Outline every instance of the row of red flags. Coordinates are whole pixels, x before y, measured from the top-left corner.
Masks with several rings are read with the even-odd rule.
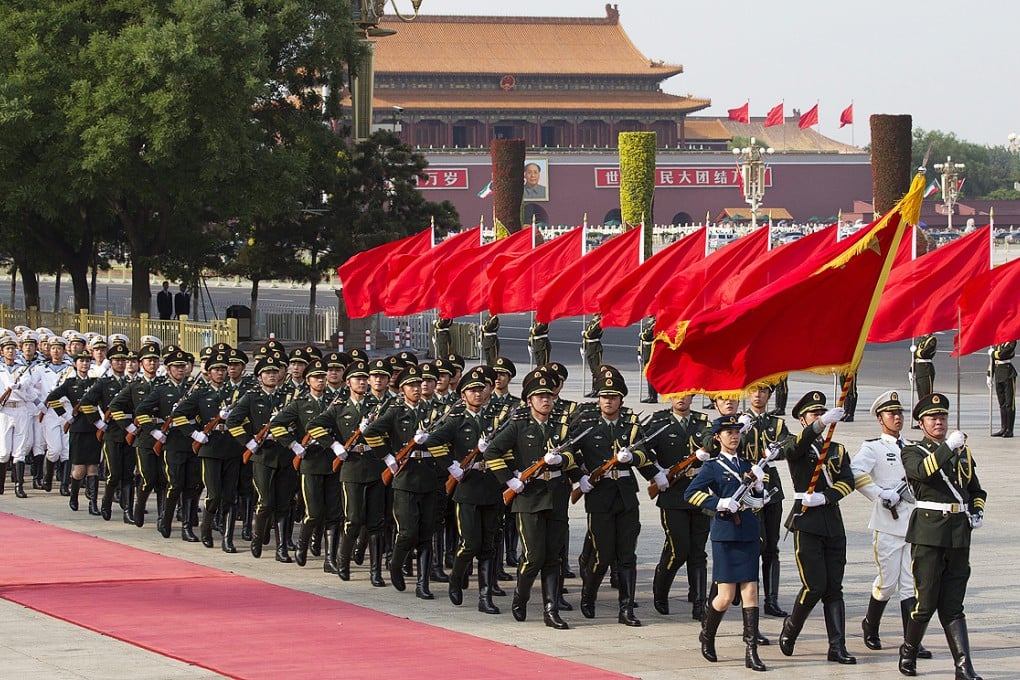
[[[781,102],[769,110],[765,116],[764,127],[770,127],[784,124],[785,120],[784,113],[784,103]],[[806,129],[819,124],[819,105],[817,104],[799,116],[798,125],[800,129]],[[728,109],[728,120],[745,123],[750,123],[749,101],[742,106],[732,109]],[[852,103],[841,112],[839,120],[840,128],[853,124],[853,105]]]

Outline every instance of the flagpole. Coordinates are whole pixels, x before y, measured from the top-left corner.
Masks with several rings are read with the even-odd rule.
[[[957,352],[956,371],[956,398],[958,406],[956,410],[956,429],[960,430],[961,427],[960,422],[962,406],[961,395],[961,357],[960,352]],[[957,339],[959,340],[962,327],[961,311],[957,304],[958,320]]]

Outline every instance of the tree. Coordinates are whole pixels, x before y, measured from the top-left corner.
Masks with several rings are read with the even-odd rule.
[[[924,154],[930,147],[931,153],[927,170],[930,178],[938,174],[932,165],[945,162],[947,157],[951,157],[954,163],[964,163],[966,169],[959,174],[966,181],[963,192],[966,197],[981,199],[1005,198],[1010,199],[1020,198],[1020,192],[1016,192],[1013,187],[1014,182],[1020,179],[1020,158],[1004,146],[988,147],[959,140],[954,133],[916,129],[913,134],[912,162],[915,168],[921,165]]]

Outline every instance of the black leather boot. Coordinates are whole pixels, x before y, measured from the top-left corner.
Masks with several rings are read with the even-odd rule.
[[[104,521],[109,521],[112,517],[112,503],[113,505],[115,486],[112,484],[106,483],[100,507],[100,512]]]
[[[201,542],[205,548],[213,548],[214,542],[212,537],[213,525],[213,518],[217,513],[207,509],[202,514],[200,525],[200,530],[199,534]]]
[[[322,553],[322,543],[325,531],[325,527],[324,523],[320,523],[314,530],[310,538],[308,551],[314,557],[320,557]]]
[[[391,583],[396,590],[402,592],[406,589],[406,585],[403,570],[403,564],[408,555],[402,549],[394,545],[392,554],[390,558],[389,571]]]
[[[560,585],[560,575],[558,567],[556,570],[547,572],[542,574],[543,611],[543,619],[546,626],[559,630],[569,629],[569,625],[560,618],[557,602]]]
[[[344,532],[340,532],[338,527],[337,535],[340,543],[337,553],[335,568],[339,579],[346,582],[350,580],[350,569],[353,553],[356,548],[356,543],[358,539],[356,534]]]
[[[262,554],[264,542],[263,537],[269,533],[270,512],[263,512],[265,513],[256,514],[253,518],[252,538],[250,546],[250,552],[254,558],[260,558]]]
[[[286,535],[286,525],[290,523],[290,513],[288,512],[276,520],[276,552],[275,557],[276,561],[283,563],[290,563],[293,561],[288,551],[288,546],[285,539]]]
[[[89,497],[89,506],[88,510],[90,515],[99,516],[100,512],[98,504],[98,475],[88,475],[85,480],[86,484],[86,492]]]
[[[369,547],[370,557],[370,582],[373,587],[385,587],[386,583],[382,577],[382,568],[384,552],[383,543],[383,535],[380,533],[373,533],[368,536],[367,543]]]
[[[364,561],[365,554],[369,544],[369,535],[367,531],[367,527],[363,526],[359,532],[353,547],[352,555],[352,559],[356,565],[361,566]]]
[[[653,605],[656,611],[664,616],[670,614],[668,597],[677,569],[667,569],[661,561],[656,567],[653,578]]]
[[[335,574],[339,575],[338,555],[342,539],[341,522],[332,522],[325,533],[325,539],[326,543],[324,549],[325,558],[323,564],[323,569],[324,573]],[[349,580],[350,557],[348,552],[347,561],[347,577]]]
[[[478,561],[478,587],[479,591],[478,606],[478,611],[482,613],[495,615],[500,613],[500,609],[493,603],[492,598],[493,594],[492,587],[496,582],[494,573],[495,569],[494,560],[490,558]],[[455,579],[451,574],[451,585]]]
[[[434,595],[430,592],[430,580],[432,569],[431,567],[433,558],[432,548],[430,546],[418,550],[417,566],[418,574],[416,588],[416,598],[429,600],[434,599]]]
[[[444,569],[445,549],[444,551],[445,539],[445,526],[438,527],[433,536],[432,562],[430,567],[430,580],[439,583],[447,583],[450,579]]]
[[[152,491],[151,488],[142,487],[139,491],[136,498],[133,513],[133,517],[135,526],[140,528],[144,526],[147,501]]]
[[[910,615],[917,601],[913,596],[900,602],[901,610],[901,615],[904,634],[905,636],[907,624],[910,619]],[[932,652],[919,643],[918,645],[917,658],[924,659],[930,659],[933,657]]]
[[[505,564],[511,567],[517,567],[519,563],[518,552],[518,546],[519,538],[515,521],[512,515],[503,528],[503,536]]]
[[[960,618],[949,623],[945,631],[948,644],[954,660],[956,680],[982,680],[973,667],[967,627],[966,618]]]
[[[701,645],[701,652],[704,658],[711,662],[716,662],[718,659],[715,648],[715,639],[717,630],[725,612],[720,612],[714,609],[710,601],[705,604],[705,616],[702,622],[702,628],[699,638]]]
[[[27,494],[24,489],[24,480],[25,462],[23,461],[16,461],[14,466],[15,484],[15,494],[17,498],[27,498]],[[92,513],[92,506],[90,503],[90,514],[99,514],[97,513]]]
[[[247,541],[251,541],[253,533],[254,504],[253,499],[250,495],[239,496],[239,515],[241,522],[241,539]]]
[[[708,601],[707,586],[707,565],[698,566],[692,568],[688,563],[688,577],[693,594],[692,607],[692,620],[702,621],[704,617],[706,602]]]
[[[302,524],[297,544],[297,548],[294,560],[299,567],[303,567],[306,565],[310,542],[315,531],[315,526],[307,522]]]
[[[448,596],[452,604],[459,607],[463,602],[463,591],[466,572],[467,572],[468,562],[465,558],[455,557],[454,562],[448,580]],[[479,570],[479,588],[481,591],[481,584],[483,577],[481,573],[482,569],[480,565]]]
[[[599,587],[605,575],[605,571],[598,573],[594,573],[589,569],[582,572],[582,585],[580,603],[580,611],[585,618],[591,619],[595,617],[595,604]]]
[[[224,529],[221,540],[221,548],[224,553],[236,553],[237,551],[233,541],[237,520],[237,513],[235,505],[232,503],[226,511],[223,517]]]
[[[1006,409],[1000,408],[1000,429],[989,436],[993,437],[1002,437],[1006,430]]]
[[[65,497],[70,495],[71,464],[67,460],[58,462],[60,484],[59,491],[60,495]],[[0,475],[0,494],[3,494],[2,481],[2,475]]]
[[[181,523],[181,540],[188,543],[199,542],[199,538],[194,534],[193,527],[193,523],[195,519],[195,508],[197,505],[197,492],[193,491],[186,494],[182,494],[181,509],[182,522]]]
[[[156,512],[157,520],[163,516],[167,500],[168,492],[167,487],[155,487],[156,505]]]
[[[781,652],[786,656],[792,656],[795,646],[796,641],[812,608],[795,602],[792,613],[785,619],[780,637],[779,644]]]
[[[8,462],[0,462],[0,495],[3,495],[5,492],[5,488],[6,480],[7,476]],[[73,508],[71,509],[75,510],[78,508]]]
[[[910,619],[907,624],[904,636],[904,641],[899,650],[899,657],[898,668],[901,674],[912,677],[917,675],[916,666],[917,653],[929,622],[920,622]]]
[[[43,467],[44,465],[42,489],[48,493],[52,491],[52,487],[55,469],[55,464],[48,460],[44,460]]]
[[[172,521],[175,516],[176,509],[182,494],[178,491],[171,490],[167,492],[163,510],[158,521],[157,526],[159,533],[165,538],[169,538],[171,534]]]
[[[872,595],[869,601],[868,609],[866,615],[862,621],[863,640],[867,648],[873,650],[881,650],[882,648],[879,632],[879,626],[882,615],[889,601],[876,600]]]
[[[79,511],[79,494],[82,483],[83,480],[73,478],[72,476],[69,483],[69,506],[72,511]]]
[[[779,606],[778,601],[778,594],[780,579],[780,564],[778,560],[771,559],[763,565],[762,579],[764,592],[764,603],[763,610],[766,615],[777,617],[785,617],[788,613]]]
[[[283,525],[281,539],[289,550],[293,551],[297,549],[297,547],[293,539],[295,509],[293,503],[286,514],[286,521]]]
[[[447,518],[445,523],[441,529],[444,533],[445,538],[444,541],[445,547],[443,555],[443,563],[447,569],[451,569],[454,561],[459,544],[459,535],[453,514],[451,513]]]
[[[827,661],[848,665],[856,664],[856,658],[848,653],[845,643],[845,602],[841,599],[834,601],[823,603],[823,610],[828,639],[828,646]]]
[[[757,649],[758,645],[757,641],[760,636],[759,627],[759,607],[746,607],[742,609],[743,619],[743,640],[745,644],[745,667],[757,671],[766,671],[767,669],[759,657]]]
[[[41,489],[41,465],[40,465],[42,457],[40,456],[36,456],[30,453],[26,458],[29,469],[29,473],[32,480],[32,489],[37,490]]]
[[[619,573],[618,599],[619,605],[619,609],[618,622],[631,627],[636,627],[641,626],[641,622],[634,616],[634,598],[636,587],[636,567],[634,568],[620,568]]]
[[[527,612],[527,604],[530,598],[531,590],[534,582],[535,576],[527,576],[519,574],[513,597],[511,611],[515,621],[522,622],[526,620]]]
[[[121,496],[122,522],[126,524],[134,524],[134,519],[133,515],[135,496],[135,484],[132,479],[121,484]]]

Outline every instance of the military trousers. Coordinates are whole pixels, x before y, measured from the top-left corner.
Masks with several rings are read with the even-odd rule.
[[[436,527],[437,517],[437,495],[435,491],[417,492],[393,489],[393,515],[396,525],[396,535],[394,551],[405,555],[415,548],[425,549],[430,545]]]
[[[618,565],[620,569],[636,568],[636,545],[640,531],[639,508],[621,509],[611,512],[589,512],[587,525],[594,549],[594,560],[592,564],[592,571],[597,574],[603,573],[612,565]]]
[[[324,523],[329,526],[339,523],[342,519],[342,489],[338,473],[328,474],[300,474],[300,486],[305,512],[303,521],[306,525],[317,526]]]
[[[297,480],[297,473],[290,464],[285,464],[278,468],[265,465],[257,461],[252,461],[253,469],[253,477],[257,498],[256,512],[260,515],[275,513],[277,517],[283,517],[289,509],[294,496]]]
[[[707,557],[706,546],[710,531],[711,518],[700,510],[688,509],[660,509],[660,520],[665,536],[659,564],[663,569],[674,571],[686,563],[689,570],[700,567],[707,571]]]
[[[911,550],[913,575],[917,602],[911,616],[913,620],[920,622],[929,622],[937,610],[940,622],[945,626],[955,620],[964,618],[964,600],[970,573],[969,556],[970,548],[950,548],[921,545],[913,545]]]
[[[161,458],[155,454],[152,448],[143,448],[139,447],[135,449],[138,468],[141,479],[141,490],[144,492],[150,492],[154,489],[165,489],[167,485],[166,472],[162,464]]]
[[[915,389],[917,393],[915,398],[919,400],[933,393],[934,389],[935,370],[932,364],[928,363],[914,363],[914,375]]]
[[[779,561],[779,542],[782,524],[783,509],[781,501],[775,501],[765,505],[757,515],[759,523],[761,543],[761,560],[763,565]],[[777,470],[772,469],[772,474],[777,474]]]
[[[518,568],[518,579],[532,579],[540,573],[559,573],[562,556],[565,552],[568,529],[567,513],[553,509],[536,512],[516,512],[518,531],[522,546],[522,554]]]
[[[541,366],[550,362],[550,345],[548,341],[536,343],[533,347],[533,355],[535,366]]]
[[[1000,409],[1009,410],[1015,410],[1015,390],[1016,378],[1014,377],[1004,381],[996,380],[994,384],[996,392],[997,399]]]
[[[343,515],[345,519],[344,531],[346,535],[357,536],[363,527],[371,534],[380,533],[384,527],[386,504],[386,487],[380,479],[369,483],[349,482],[342,482]]]
[[[846,536],[828,536],[813,534],[802,531],[795,531],[795,558],[802,584],[801,590],[796,601],[810,609],[820,600],[825,603],[843,600],[842,585],[846,561]]]
[[[133,448],[124,442],[118,442],[106,439],[103,443],[103,453],[106,471],[105,483],[107,487],[116,487],[123,481],[128,481],[132,479],[137,457]]]
[[[169,492],[177,494],[200,491],[202,483],[202,473],[200,460],[189,448],[185,451],[163,449],[163,456],[164,468],[167,476]]]
[[[201,465],[202,481],[206,489],[205,510],[210,513],[215,513],[221,508],[229,508],[235,501],[241,464],[241,456],[233,456],[229,458],[219,458],[205,457],[201,458]]]
[[[478,505],[460,502],[456,504],[456,524],[460,539],[456,554],[458,558],[470,561],[476,557],[483,560],[494,558],[496,543],[502,523],[503,504]]]

